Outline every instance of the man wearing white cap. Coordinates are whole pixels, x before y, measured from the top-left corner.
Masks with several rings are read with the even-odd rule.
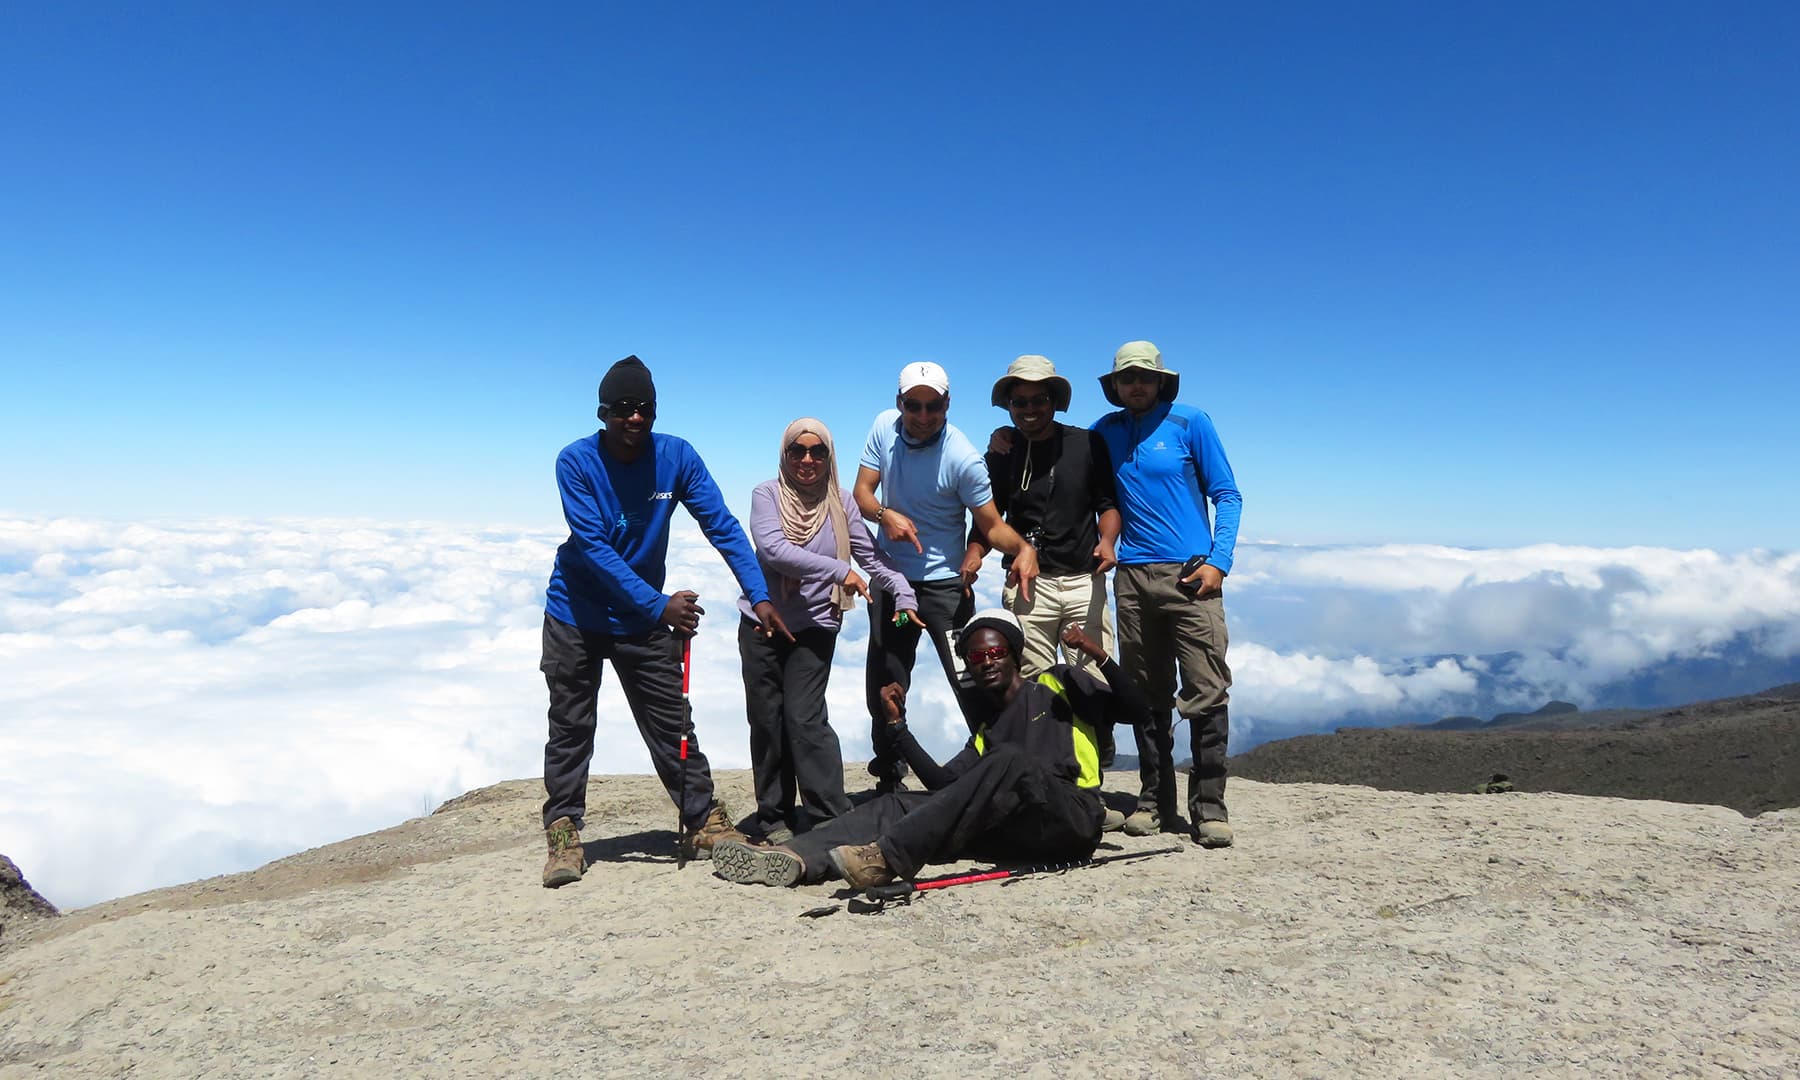
[[[1190,725],[1194,766],[1189,778],[1188,803],[1196,841],[1206,847],[1225,847],[1234,841],[1225,803],[1230,670],[1226,662],[1228,640],[1222,598],[1223,583],[1232,566],[1241,508],[1241,496],[1213,422],[1205,412],[1175,402],[1180,375],[1165,367],[1156,345],[1139,339],[1117,349],[1112,370],[1098,380],[1108,401],[1122,407],[1094,423],[1110,450],[1123,525],[1115,581],[1122,666],[1138,682],[1154,712],[1164,717],[1172,705]],[[1147,732],[1138,731],[1141,788],[1138,810],[1125,821],[1126,832],[1141,836],[1162,827],[1155,794],[1160,770],[1174,768]]]
[[[936,363],[914,362],[901,369],[895,408],[879,413],[867,438],[853,495],[865,519],[877,524],[877,544],[894,560],[915,591],[922,628],[896,611],[893,597],[884,591],[872,606],[865,686],[873,749],[869,769],[881,790],[895,790],[907,767],[888,730],[881,701],[881,688],[894,683],[909,689],[921,630],[929,633],[952,690],[959,688],[950,633],[969,621],[974,600],[961,575],[969,512],[992,546],[1014,556],[1013,572],[1027,597],[1038,571],[1035,550],[1003,521],[994,505],[985,463],[976,447],[946,419],[950,401],[948,374]]]

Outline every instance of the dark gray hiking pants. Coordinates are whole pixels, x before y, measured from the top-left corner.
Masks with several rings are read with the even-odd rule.
[[[1189,723],[1194,767],[1189,779],[1188,810],[1194,821],[1229,820],[1225,802],[1231,672],[1226,660],[1228,639],[1222,599],[1196,600],[1178,587],[1181,563],[1155,563],[1118,566],[1115,577],[1121,667],[1136,681],[1154,713],[1164,718],[1172,706]],[[1140,761],[1140,809],[1156,809],[1156,783],[1162,755],[1149,731],[1136,731]]]
[[[752,768],[757,801],[757,824],[763,834],[783,825],[797,830],[807,825],[796,816],[796,795],[813,824],[849,812],[850,804],[844,790],[842,754],[838,738],[830,725],[825,693],[838,633],[817,627],[794,631],[793,643],[778,635],[766,639],[756,631],[757,624],[741,618],[737,638],[744,684]]]
[[[546,614],[543,628],[541,665],[549,693],[549,734],[545,749],[544,782],[547,794],[542,813],[546,828],[559,817],[569,816],[579,829],[583,823],[587,780],[595,741],[597,698],[602,678],[602,662],[610,660],[658,776],[688,829],[701,825],[715,801],[710,766],[695,737],[690,740],[684,781],[679,755],[680,738],[690,722],[681,688],[681,642],[666,628],[640,635],[618,636],[583,630]]]

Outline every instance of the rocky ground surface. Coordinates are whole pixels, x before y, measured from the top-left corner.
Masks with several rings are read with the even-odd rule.
[[[26,924],[0,959],[0,1077],[75,1076],[191,1077],[665,1075],[760,1076],[774,1072],[965,1073],[1350,1077],[1520,1075],[1795,1076],[1800,1060],[1800,810],[1746,817],[1726,808],[1552,794],[1410,794],[1341,786],[1232,782],[1237,847],[1207,853],[1174,836],[1116,839],[1118,850],[1175,853],[1063,874],[944,890],[878,913],[855,913],[833,885],[787,890],[724,883],[701,864],[675,869],[670,803],[649,777],[601,777],[590,785],[589,876],[559,891],[540,888],[539,785],[521,780],[469,793],[426,818],[287,858],[255,871],[134,896]],[[721,790],[738,807],[748,806],[748,775],[721,774]]]

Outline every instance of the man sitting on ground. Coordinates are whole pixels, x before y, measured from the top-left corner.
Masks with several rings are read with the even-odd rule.
[[[729,881],[783,886],[818,883],[837,876],[860,890],[915,876],[924,864],[973,856],[996,861],[1057,861],[1087,858],[1099,843],[1103,810],[1095,730],[1104,723],[1149,724],[1147,702],[1109,656],[1076,626],[1065,630],[1063,644],[1096,660],[1101,678],[1058,663],[1030,682],[1021,677],[1018,659],[1024,648],[1024,634],[1012,613],[994,608],[976,615],[965,627],[958,644],[976,687],[964,697],[974,735],[951,761],[940,767],[905,728],[905,690],[893,682],[882,689],[883,714],[899,749],[928,790],[885,793],[781,847],[763,847],[723,839],[713,850],[714,872]]]

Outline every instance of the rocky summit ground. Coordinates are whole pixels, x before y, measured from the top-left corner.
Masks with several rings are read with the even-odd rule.
[[[0,959],[0,1076],[228,1077],[879,1074],[1328,1077],[1551,1075],[1788,1077],[1800,1066],[1800,810],[1747,817],[1720,807],[1549,794],[1412,794],[1310,784],[1232,783],[1237,847],[1205,853],[1177,837],[1118,838],[1117,849],[1176,853],[1063,874],[945,890],[878,913],[855,913],[832,886],[787,890],[728,885],[699,864],[675,868],[670,804],[649,777],[605,777],[591,783],[588,878],[556,892],[541,888],[536,781],[506,783],[458,798],[430,816],[234,875],[122,899],[31,923]],[[747,775],[722,774],[725,796],[747,806]]]

